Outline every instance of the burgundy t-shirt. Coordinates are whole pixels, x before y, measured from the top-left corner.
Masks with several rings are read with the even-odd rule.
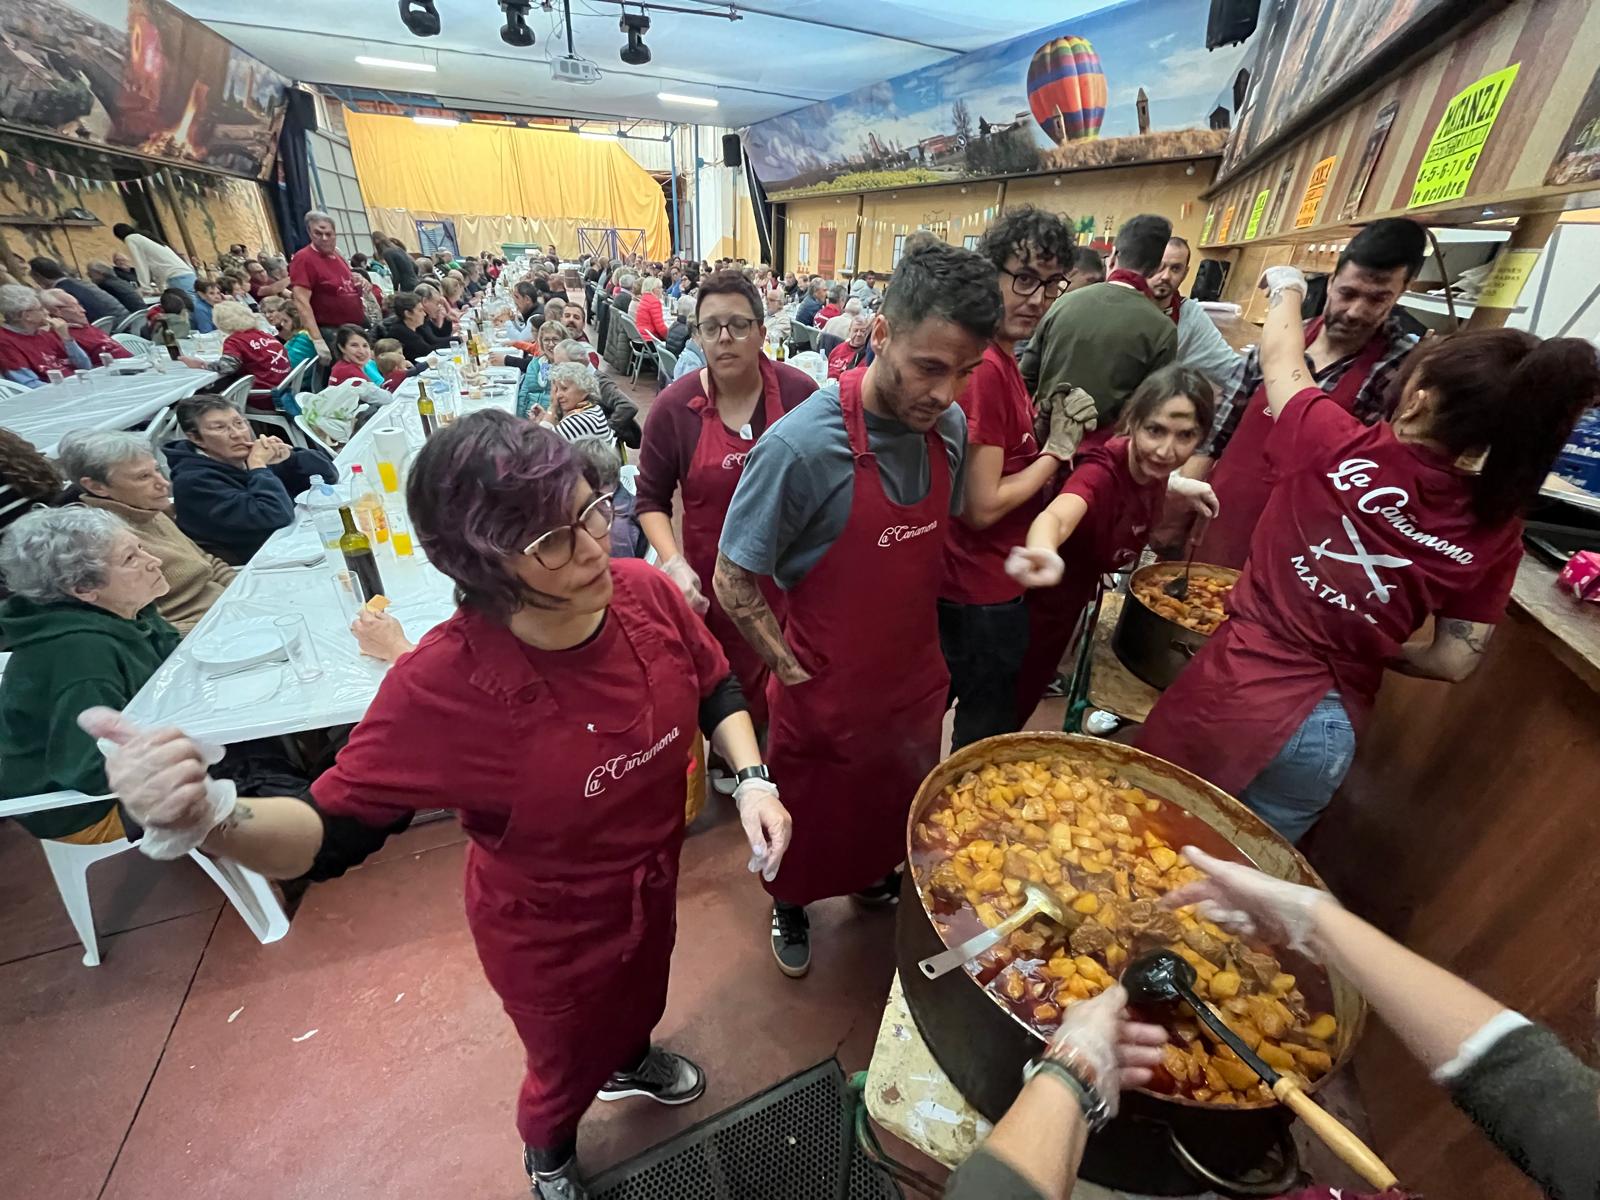
[[[1294,396],[1278,416],[1266,448],[1279,480],[1256,527],[1244,573],[1230,596],[1230,611],[1277,633],[1287,643],[1305,645],[1328,656],[1367,662],[1387,661],[1430,615],[1493,625],[1503,617],[1522,554],[1520,519],[1486,528],[1470,508],[1472,478],[1439,453],[1398,440],[1387,422],[1366,426],[1318,389],[1307,389]]]
[[[109,354],[114,358],[128,358],[132,356],[128,350],[101,329],[91,324],[69,327],[69,334],[95,365],[99,365],[100,354]]]
[[[324,255],[309,245],[294,253],[289,265],[289,277],[293,287],[310,289],[310,304],[318,325],[335,327],[344,324],[365,325],[365,309],[360,290],[364,283],[352,274],[346,261],[338,254]]]
[[[0,328],[0,371],[31,370],[43,380],[51,370],[59,370],[65,375],[71,375],[74,370],[66,349],[58,335],[50,327],[28,335],[6,328]]]
[[[1033,429],[1033,406],[1014,355],[990,343],[959,402],[966,415],[969,446],[999,446],[1003,451],[1002,476],[1010,476],[1030,466],[1040,455]],[[958,517],[950,523],[944,554],[944,578],[940,591],[941,598],[965,604],[997,604],[1018,598],[1024,589],[1006,574],[1003,565],[1011,548],[1024,545],[1029,525],[1045,505],[1045,490],[1039,492],[985,529],[973,529]]]
[[[1117,435],[1086,451],[1080,450],[1076,467],[1061,488],[1061,494],[1079,495],[1089,508],[1060,551],[1070,573],[1084,568],[1094,574],[1126,569],[1134,563],[1148,538],[1149,530],[1162,513],[1168,480],[1162,478],[1142,485],[1134,479],[1128,460],[1129,437]]]
[[[254,375],[254,386],[263,389],[276,388],[288,375],[290,366],[284,347],[275,336],[258,329],[231,332],[224,341],[223,352],[238,359],[241,364],[241,374]]]

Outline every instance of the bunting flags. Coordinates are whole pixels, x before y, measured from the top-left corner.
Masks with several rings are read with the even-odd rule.
[[[80,191],[117,191],[124,195],[150,191],[152,185],[158,184],[197,196],[211,194],[219,185],[204,175],[194,176],[163,168],[147,175],[124,178],[106,178],[82,175],[78,173],[41,164],[0,149],[0,168],[10,168],[15,160],[31,178],[37,178],[41,170],[52,183],[73,188]]]

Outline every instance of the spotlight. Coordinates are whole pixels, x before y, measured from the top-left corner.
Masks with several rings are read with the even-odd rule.
[[[627,34],[627,43],[620,53],[620,60],[629,65],[645,65],[651,61],[651,52],[643,41],[643,35],[650,29],[650,19],[647,14],[642,13],[635,15],[623,13],[619,25],[621,31]]]
[[[418,37],[437,36],[441,29],[441,21],[435,5],[435,0],[399,0],[399,9],[401,20],[408,30]]]
[[[535,33],[528,25],[526,19],[531,6],[531,0],[500,0],[500,5],[507,19],[500,30],[500,37],[506,44],[518,47],[529,47],[535,44]]]

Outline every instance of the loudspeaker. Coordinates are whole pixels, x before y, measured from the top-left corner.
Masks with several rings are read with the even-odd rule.
[[[1218,259],[1202,259],[1197,268],[1194,282],[1191,289],[1191,298],[1200,301],[1214,301],[1220,298],[1231,264]]]
[[[286,89],[285,96],[286,105],[307,132],[319,132],[319,126],[315,96],[308,90],[297,87]]]
[[[1257,27],[1260,0],[1212,0],[1207,28],[1206,45],[1208,50],[1241,42],[1250,37]]]
[[[723,165],[729,167],[742,167],[742,158],[740,138],[736,133],[724,134],[722,139]]]

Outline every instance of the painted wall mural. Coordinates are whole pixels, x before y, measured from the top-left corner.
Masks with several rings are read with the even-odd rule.
[[[163,0],[5,0],[0,5],[0,122],[27,131],[38,131],[190,165],[261,179],[271,163],[289,81]]]
[[[1220,151],[1226,133],[1207,128],[1217,95],[1232,79],[1247,49],[1237,46],[1210,52],[1203,47],[1208,6],[1190,0],[1129,0],[1123,3],[758,123],[747,131],[744,144],[759,178],[776,199],[818,192],[867,189],[1187,157]]]

